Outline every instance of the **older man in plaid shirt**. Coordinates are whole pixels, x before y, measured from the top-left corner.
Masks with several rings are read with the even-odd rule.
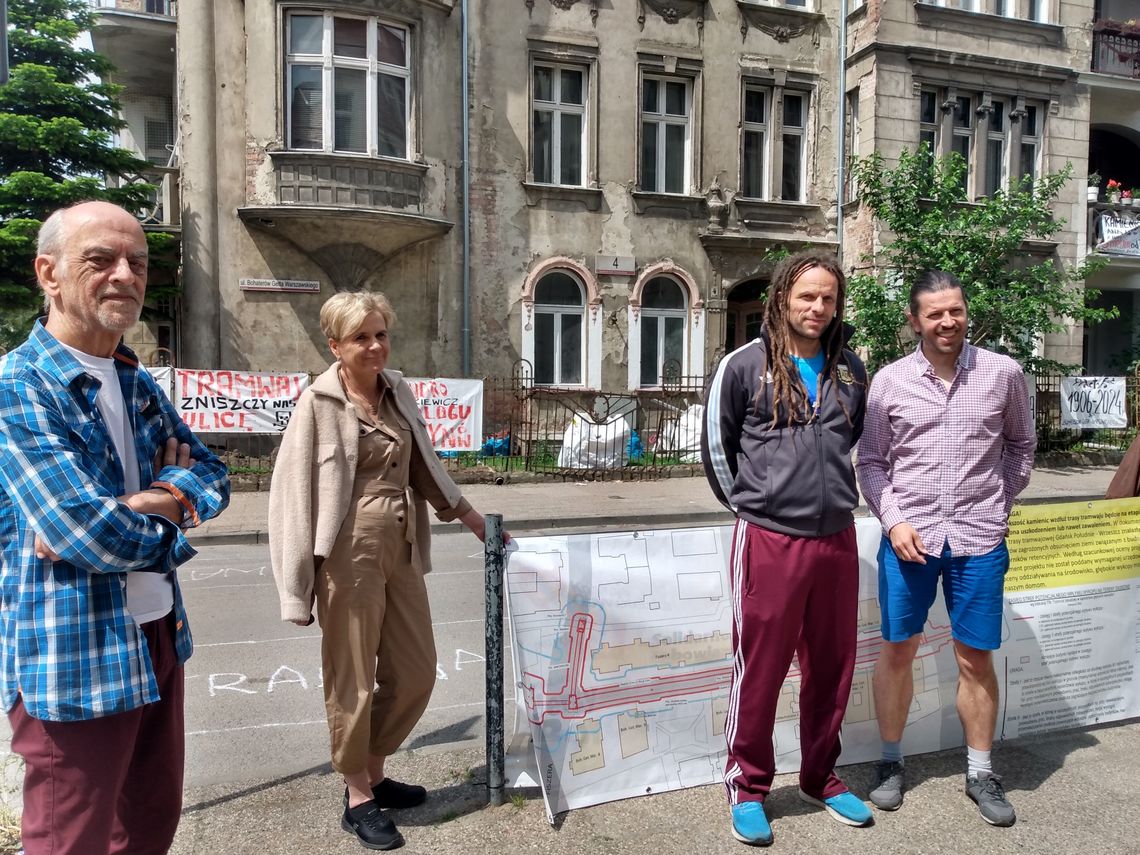
[[[41,227],[35,271],[50,311],[23,343],[0,362],[0,699],[12,725],[12,749],[25,759],[23,843],[26,854],[165,853],[170,847],[180,815],[184,758],[183,663],[191,655],[192,643],[175,569],[195,554],[181,530],[217,515],[229,501],[226,467],[184,425],[163,393],[120,339],[140,316],[147,279],[147,241],[136,219],[118,206],[91,201],[54,213]]]
[[[874,676],[874,695],[884,753],[870,799],[883,810],[900,808],[904,789],[901,742],[913,693],[912,665],[941,576],[959,672],[957,706],[969,752],[965,790],[988,824],[1010,826],[1016,819],[999,777],[993,774],[990,757],[998,704],[998,686],[991,653],[1001,644],[1004,577],[1010,563],[1005,541],[1012,502],[1030,480],[1036,436],[1021,368],[1011,359],[967,343],[968,308],[964,290],[954,275],[930,270],[911,286],[908,320],[921,341],[915,352],[879,371],[872,380],[857,465],[862,491],[884,530],[878,557],[883,643]]]

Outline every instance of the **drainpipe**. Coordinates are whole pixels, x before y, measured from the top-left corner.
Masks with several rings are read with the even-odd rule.
[[[837,255],[840,267],[842,269],[843,256],[845,183],[846,177],[846,91],[846,52],[848,0],[840,0],[839,43],[838,51],[839,57],[838,91],[839,97],[838,132],[839,132],[837,174],[837,215],[836,232],[838,244]]]
[[[470,128],[469,67],[468,49],[469,45],[468,21],[469,17],[468,0],[462,0],[461,10],[462,68],[462,156],[463,168],[462,193],[463,197],[462,250],[462,373],[465,378],[471,373],[471,337],[470,316],[471,312],[470,275],[470,231],[471,221],[469,213],[470,201],[470,155],[471,151]]]

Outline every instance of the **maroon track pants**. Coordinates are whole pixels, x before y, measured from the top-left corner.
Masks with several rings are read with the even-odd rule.
[[[137,709],[94,719],[69,722],[40,721],[29,715],[20,699],[8,714],[13,733],[11,749],[25,759],[25,774],[23,795],[22,842],[27,855],[163,855],[171,846],[181,813],[184,759],[183,668],[177,661],[172,614],[142,626],[162,700]]]
[[[798,701],[801,757],[800,788],[814,798],[828,798],[848,789],[832,770],[840,752],[840,726],[848,702],[855,656],[857,626],[858,560],[854,526],[833,535],[818,538],[781,535],[738,518],[734,531],[730,570],[733,599],[733,638],[734,668],[725,730],[728,753],[724,778],[730,804],[766,799],[775,773],[773,734],[779,696],[795,653],[800,674]]]

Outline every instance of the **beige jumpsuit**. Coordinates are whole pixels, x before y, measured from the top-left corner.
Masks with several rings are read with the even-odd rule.
[[[386,756],[395,753],[425,710],[436,680],[436,658],[427,591],[416,545],[414,489],[439,511],[449,508],[416,447],[410,426],[397,410],[391,390],[385,388],[375,419],[361,413],[358,461],[350,506],[336,541],[317,573],[315,599],[322,632],[323,683],[334,770],[346,775],[366,771],[369,754]],[[454,518],[471,506],[465,501],[440,518]]]

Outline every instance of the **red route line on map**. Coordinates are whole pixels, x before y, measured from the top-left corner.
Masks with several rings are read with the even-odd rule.
[[[565,720],[583,719],[590,713],[611,707],[686,697],[728,687],[732,671],[731,666],[673,676],[656,677],[626,686],[595,688],[587,688],[584,683],[589,653],[588,641],[594,630],[594,617],[587,613],[575,612],[570,619],[570,653],[567,658],[568,674],[562,689],[557,692],[547,692],[545,677],[524,671],[524,676],[532,678],[538,685],[522,686],[529,722],[542,725],[547,715],[554,714]],[[942,649],[951,639],[950,627],[931,624],[931,631],[924,635],[923,644],[934,648],[930,656]],[[876,660],[882,642],[880,638],[859,642],[855,664],[866,664]],[[799,668],[790,668],[788,678],[800,677]]]

